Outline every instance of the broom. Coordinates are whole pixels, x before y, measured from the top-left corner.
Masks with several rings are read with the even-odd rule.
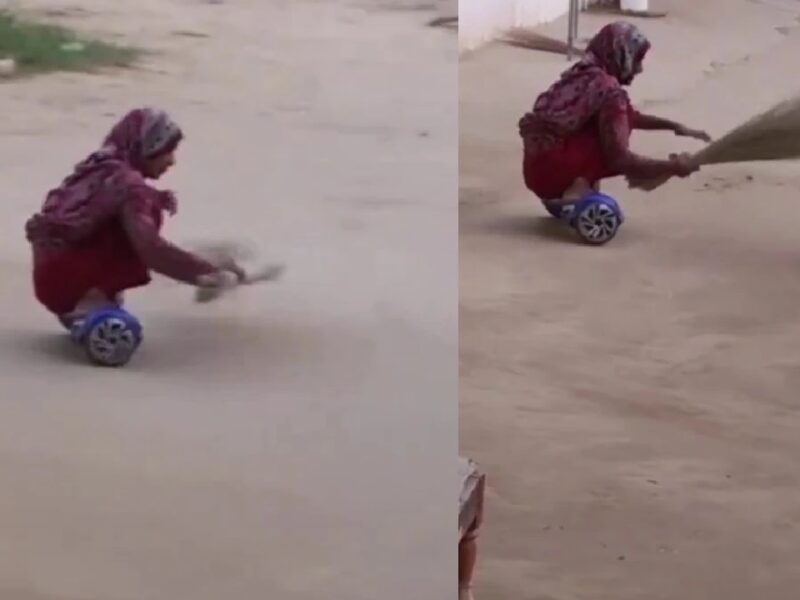
[[[237,281],[233,273],[226,273],[222,276],[215,274],[211,276],[202,277],[195,291],[195,302],[205,303],[215,300],[242,285],[252,285],[277,280],[284,273],[284,265],[276,263],[268,263],[249,273],[244,281]],[[252,245],[241,242],[229,241],[213,242],[202,242],[189,245],[198,255],[219,268],[224,268],[228,264],[255,258],[255,251]]]
[[[501,43],[520,48],[567,55],[569,52],[569,46],[566,42],[546,36],[528,28],[518,27],[504,32],[498,39]],[[585,50],[582,48],[575,48],[575,51],[580,54]]]
[[[243,281],[237,281],[234,276],[226,274],[222,278],[214,277],[201,278],[200,282],[195,291],[195,301],[199,303],[207,303],[217,299],[231,291],[243,285],[253,285],[277,280],[284,273],[284,266],[279,264],[266,264],[254,272],[248,274],[247,278]]]
[[[743,162],[788,160],[800,157],[800,94],[791,99],[780,103],[746,122],[710,144],[691,157],[698,166]],[[664,184],[669,177],[646,180],[628,179],[629,187],[651,191]]]

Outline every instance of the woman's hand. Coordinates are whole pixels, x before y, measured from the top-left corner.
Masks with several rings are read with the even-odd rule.
[[[659,176],[646,178],[626,176],[628,184],[631,189],[639,189],[645,191],[652,191],[664,184],[672,177],[679,177],[683,178],[687,177],[700,169],[700,165],[694,157],[688,153],[682,153],[680,154],[670,154],[667,161],[660,163],[663,167],[663,174]]]
[[[239,277],[229,271],[223,270],[219,270],[198,277],[195,283],[198,288],[221,290],[236,286],[239,282]]]
[[[705,131],[697,129],[693,129],[679,123],[674,130],[675,135],[682,137],[688,137],[700,140],[709,144],[712,140],[711,136]]]
[[[220,270],[234,275],[239,283],[244,283],[248,278],[246,271],[240,266],[232,258],[228,258],[217,265]]]
[[[673,175],[683,178],[687,177],[700,169],[700,166],[690,153],[681,153],[679,154],[670,154],[669,159],[673,167]]]
[[[195,300],[202,303],[209,302],[221,296],[227,290],[234,288],[242,281],[239,276],[228,270],[219,270],[209,274],[200,276],[196,281]]]

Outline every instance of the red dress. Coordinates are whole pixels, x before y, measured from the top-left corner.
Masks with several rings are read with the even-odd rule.
[[[167,210],[163,194],[144,184],[133,187],[125,202],[117,204],[118,209],[102,218],[87,235],[69,243],[51,243],[60,237],[48,229],[47,221],[38,226],[36,217],[29,222],[29,236],[33,238],[33,282],[35,297],[53,314],[62,315],[72,312],[80,301],[92,290],[100,291],[111,301],[122,291],[146,285],[151,281],[151,270],[180,281],[194,283],[198,276],[214,272],[216,268],[204,260],[175,246],[162,238],[160,232],[163,222],[163,211]]]
[[[621,175],[619,170],[611,166],[609,151],[617,150],[612,144],[604,143],[603,135],[610,135],[601,128],[600,119],[595,118],[579,131],[559,141],[553,147],[536,153],[526,152],[524,156],[523,173],[526,186],[543,201],[549,201],[561,198],[577,178],[585,178],[593,187],[599,180]],[[627,139],[630,135],[634,111],[630,107],[627,113],[619,112],[613,115],[606,115],[609,119],[607,130],[616,137],[622,136],[626,138],[624,143],[616,146],[627,147]]]
[[[113,219],[93,235],[75,245],[60,252],[35,255],[33,274],[34,293],[38,301],[54,314],[59,315],[70,313],[90,290],[98,290],[111,300],[122,291],[146,285],[151,281],[149,269],[134,248],[119,219]],[[160,213],[157,217],[160,228],[161,217]]]

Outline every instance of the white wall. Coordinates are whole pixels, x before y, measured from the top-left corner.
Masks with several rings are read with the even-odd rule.
[[[569,0],[459,0],[459,50],[471,50],[489,41],[501,31],[520,26],[530,27],[556,19],[568,12]]]
[[[497,32],[509,27],[509,24],[514,23],[517,4],[522,0],[459,0],[458,15],[458,26],[459,50],[466,50],[473,49],[491,40]],[[535,4],[538,0],[527,0],[530,4]]]

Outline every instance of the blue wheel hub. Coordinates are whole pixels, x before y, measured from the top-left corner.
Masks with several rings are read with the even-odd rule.
[[[81,322],[74,327],[71,334],[74,340],[83,346],[89,359],[94,363],[101,366],[114,367],[123,366],[129,361],[140,345],[143,337],[142,326],[136,318],[122,308],[111,308],[100,310],[90,314]]]
[[[550,214],[567,222],[578,234],[584,242],[594,245],[602,245],[614,238],[619,228],[624,221],[624,216],[616,200],[610,196],[597,192],[592,192],[576,203],[561,205],[549,204],[545,206]]]

